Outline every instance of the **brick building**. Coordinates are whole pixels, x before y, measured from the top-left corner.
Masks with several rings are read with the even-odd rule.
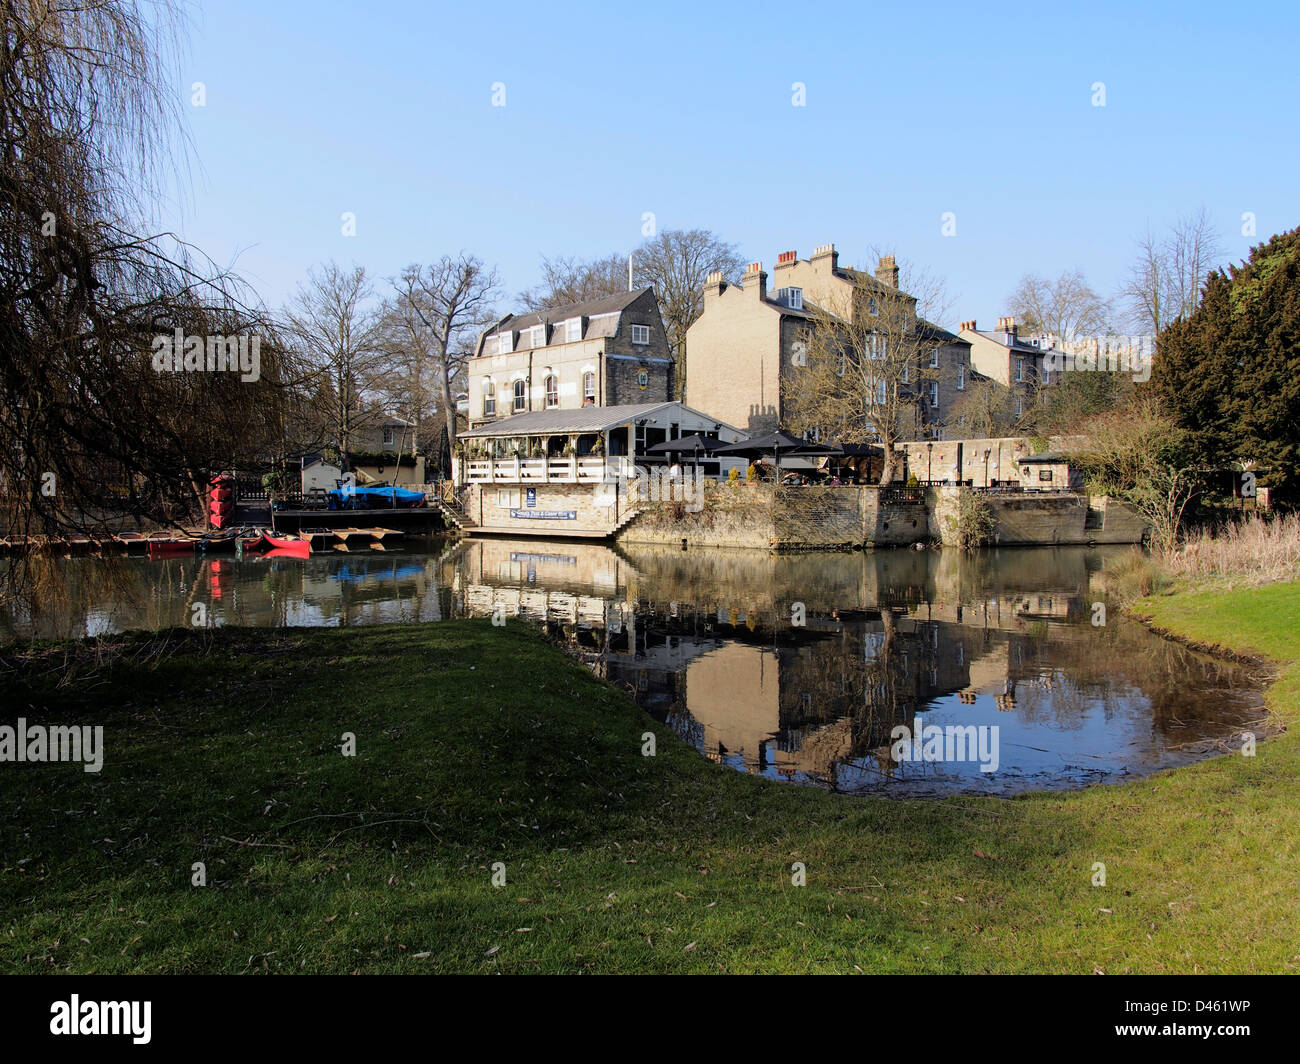
[[[674,385],[674,363],[653,288],[615,294],[588,302],[504,317],[481,335],[468,367],[470,427],[477,427],[496,419],[537,410],[611,406],[671,401]]]
[[[687,401],[754,435],[786,426],[792,390],[798,388],[798,361],[819,309],[854,306],[854,313],[879,314],[878,302],[897,305],[900,293],[924,354],[898,384],[907,391],[905,435],[923,433],[940,436],[948,410],[970,381],[970,342],[915,315],[915,298],[898,290],[899,271],[893,256],[882,256],[873,275],[840,265],[834,245],[822,245],[809,260],[800,260],[794,250],[779,255],[771,286],[761,263],[750,264],[738,286],[728,284],[719,274],[711,275],[705,288],[702,313],[686,333],[686,379]]]

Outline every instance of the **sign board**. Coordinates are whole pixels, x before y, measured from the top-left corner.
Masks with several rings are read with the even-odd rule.
[[[510,511],[510,518],[515,519],[561,520],[576,520],[576,511],[558,511],[515,509]]]

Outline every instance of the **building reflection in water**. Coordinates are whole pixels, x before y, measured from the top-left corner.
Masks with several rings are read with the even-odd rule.
[[[1090,622],[1094,575],[1110,554],[1085,548],[1008,550],[979,553],[885,551],[862,554],[774,556],[759,552],[619,551],[600,545],[482,540],[465,543],[451,560],[456,608],[472,616],[489,616],[496,607],[539,624],[708,757],[746,772],[851,791],[923,795],[967,791],[1003,793],[1121,778],[1193,761],[1216,751],[1262,714],[1260,692],[1238,667],[1201,657],[1121,620],[1096,628]],[[1001,750],[998,771],[984,774],[977,762],[899,763],[891,756],[891,733],[898,724],[912,727],[919,713],[927,724],[997,725]]]

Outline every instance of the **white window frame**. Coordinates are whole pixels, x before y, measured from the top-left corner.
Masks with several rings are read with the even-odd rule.
[[[939,403],[939,390],[938,381],[933,380],[929,382],[929,398],[930,406],[932,410],[938,409]]]
[[[587,370],[583,375],[583,399],[590,398],[595,399],[596,395],[596,375],[594,371]],[[588,391],[588,382],[590,382],[590,388]]]
[[[482,407],[484,416],[495,416],[496,412],[496,390],[495,383],[489,379],[485,379],[482,384]]]
[[[499,354],[511,353],[513,349],[513,331],[509,331],[497,334],[497,349]]]
[[[787,306],[792,309],[801,310],[803,309],[802,289],[798,287],[791,287],[787,289]]]
[[[929,364],[930,368],[939,368],[939,350],[937,346],[931,349],[929,359]]]
[[[581,318],[574,318],[567,321],[565,327],[566,342],[576,342],[582,340]]]
[[[546,376],[544,380],[545,408],[552,409],[559,407],[559,387],[558,376],[552,373]]]
[[[544,324],[533,326],[530,331],[530,347],[534,348],[546,346],[546,326]]]
[[[1015,380],[1021,383],[1024,379],[1023,371],[1024,371],[1024,356],[1017,356],[1016,363]]]
[[[965,386],[965,366],[958,364],[956,372],[956,390],[964,390]]]
[[[516,413],[526,411],[527,407],[527,386],[526,381],[522,378],[518,378],[512,384],[512,411]]]
[[[638,345],[648,345],[650,342],[650,327],[646,325],[632,324],[630,331],[631,343]]]
[[[390,425],[386,425],[382,427],[382,443],[388,445],[394,443],[394,427]]]
[[[883,378],[877,382],[876,389],[876,393],[877,405],[886,405],[888,401],[888,389],[886,380]]]
[[[1023,397],[1017,394],[1015,404],[1015,417],[1023,417]]]

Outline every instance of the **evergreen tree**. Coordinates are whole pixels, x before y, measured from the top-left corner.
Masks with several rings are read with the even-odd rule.
[[[1178,319],[1161,333],[1151,383],[1178,424],[1189,432],[1200,461],[1211,466],[1242,465],[1259,471],[1260,481],[1292,495],[1300,483],[1300,228],[1277,236],[1252,249],[1248,262],[1209,273],[1200,307],[1187,317]]]

